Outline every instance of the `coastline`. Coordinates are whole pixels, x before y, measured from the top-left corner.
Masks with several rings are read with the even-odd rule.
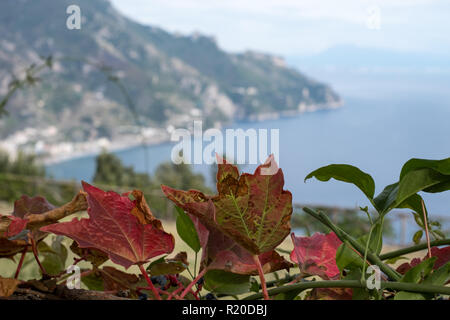
[[[52,151],[47,154],[42,154],[37,158],[46,166],[56,164],[67,161],[97,155],[104,149],[110,152],[116,152],[140,146],[152,146],[159,145],[170,142],[170,134],[168,130],[159,128],[156,134],[148,135],[144,132],[140,134],[129,134],[123,135],[118,139],[114,139],[110,140],[105,138],[101,138],[96,140],[82,143],[74,143],[66,142],[53,146],[54,151]],[[343,107],[344,103],[342,99],[332,103],[324,104],[318,104],[302,105],[296,110],[287,110],[276,112],[261,113],[257,115],[243,118],[237,118],[230,122],[232,125],[238,121],[263,122],[269,120],[273,120],[286,117],[296,117],[306,113],[328,110],[334,110]],[[222,123],[219,127],[222,128]]]

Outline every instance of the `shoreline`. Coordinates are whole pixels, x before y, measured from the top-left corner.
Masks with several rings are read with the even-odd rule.
[[[122,139],[110,140],[103,138],[93,141],[83,143],[78,145],[73,143],[66,143],[64,144],[71,145],[72,149],[79,149],[74,151],[69,151],[67,155],[49,156],[42,156],[38,158],[44,166],[48,166],[87,157],[96,156],[105,149],[109,152],[117,152],[134,148],[139,146],[146,147],[160,145],[171,142],[169,133],[166,130],[163,134],[161,131],[159,136],[150,136],[146,137],[142,134],[128,134],[121,137]],[[277,119],[298,117],[306,113],[311,113],[319,111],[330,111],[342,108],[344,103],[340,100],[329,104],[325,104],[305,105],[297,110],[286,110],[278,112],[274,112],[262,113],[257,115],[244,118],[238,118],[229,123],[232,125],[243,121],[252,122],[263,122]]]

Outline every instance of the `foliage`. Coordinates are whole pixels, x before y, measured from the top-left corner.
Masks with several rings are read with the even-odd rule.
[[[355,237],[358,238],[368,233],[370,229],[371,225],[367,218],[366,208],[354,209],[348,209],[334,208],[319,206],[314,206],[312,209],[326,213],[336,225]],[[304,212],[302,208],[295,207],[291,222],[293,230],[301,230],[303,234],[310,236],[316,232],[323,233],[329,233],[330,229],[310,215]],[[392,221],[389,217],[384,218],[383,235],[386,238],[390,238],[394,236]],[[368,211],[373,220],[376,213]]]
[[[132,186],[138,188],[145,188],[152,185],[152,182],[148,174],[142,173],[136,173],[133,168],[124,166],[120,159],[113,154],[109,153],[104,149],[101,154],[96,157],[96,169],[93,181],[94,183],[118,186]]]
[[[418,225],[429,238],[427,212],[418,192],[441,192],[450,189],[450,158],[438,161],[414,159],[406,163],[397,182],[387,187],[375,197],[375,181],[366,173],[349,165],[334,165],[320,168],[306,177],[327,181],[332,178],[356,185],[367,197],[376,212],[371,214],[368,208],[361,208],[367,215],[369,228],[365,234],[356,233],[336,223],[325,213],[307,208],[303,211],[323,225],[328,233],[301,237],[291,234],[294,249],[290,254],[291,263],[277,251],[280,244],[290,232],[292,201],[290,192],[283,189],[284,179],[281,168],[269,175],[262,174],[264,168],[275,165],[271,156],[265,164],[258,167],[253,174],[239,173],[236,166],[219,161],[217,176],[217,195],[208,195],[198,190],[179,190],[165,186],[161,186],[167,197],[177,205],[177,231],[196,256],[192,275],[188,261],[188,253],[183,252],[167,257],[173,250],[175,238],[164,230],[161,222],[153,216],[142,191],[134,190],[120,194],[83,183],[83,190],[71,202],[61,207],[55,207],[41,197],[23,197],[17,201],[13,215],[0,215],[0,257],[12,257],[17,254],[21,255],[14,278],[0,278],[0,296],[11,296],[19,286],[31,287],[42,292],[56,292],[56,287],[65,285],[68,249],[78,256],[72,265],[83,261],[91,265],[80,274],[84,286],[100,294],[113,293],[118,295],[126,289],[129,298],[150,299],[214,299],[231,295],[240,299],[348,299],[438,299],[450,296],[450,288],[445,286],[450,280],[450,246],[437,247],[450,244],[450,239],[440,239],[381,255],[385,218],[392,208],[408,208],[414,211]],[[40,280],[18,281],[22,267],[33,262],[25,256],[31,250],[42,276]],[[421,259],[416,258],[395,268],[391,265],[405,254],[428,248],[428,254]],[[66,216],[87,209],[89,217],[65,222],[56,222]],[[276,271],[293,268],[294,263],[301,271],[280,280]],[[142,274],[138,275],[105,264],[109,261],[121,267],[137,266]],[[376,282],[367,273],[369,266],[379,268],[383,274]],[[50,232],[60,235],[49,243],[43,240]],[[74,239],[70,249],[65,246],[64,237]],[[266,282],[266,274],[273,274],[277,280]],[[201,261],[197,265],[197,255],[201,251]]]
[[[0,174],[9,174],[29,176],[34,176],[41,177],[45,176],[45,171],[44,167],[37,164],[36,161],[36,156],[32,155],[19,151],[15,159],[10,159],[10,158],[7,152],[0,150]]]

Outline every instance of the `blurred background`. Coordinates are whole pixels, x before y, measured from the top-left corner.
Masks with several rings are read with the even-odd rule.
[[[191,128],[194,120],[202,120],[204,128],[280,129],[279,161],[296,206],[293,224],[300,234],[323,230],[300,211],[303,204],[326,210],[342,227],[364,234],[368,229],[366,214],[359,209],[370,204],[354,186],[336,182],[302,181],[307,174],[318,167],[332,163],[345,163],[357,166],[374,177],[377,193],[398,179],[402,164],[411,158],[443,159],[450,155],[450,79],[449,2],[433,0],[348,1],[276,0],[243,1],[169,0],[1,0],[0,8],[0,213],[10,213],[13,202],[23,194],[44,196],[57,206],[72,198],[84,180],[106,189],[125,192],[135,187],[144,190],[154,213],[164,219],[172,219],[175,211],[159,190],[160,183],[183,189],[193,188],[213,193],[215,168],[207,165],[175,165],[169,160],[173,146],[169,136],[175,128]],[[417,230],[410,213],[401,211],[390,214],[388,242],[407,245]],[[448,235],[450,228],[450,194],[424,195],[435,228]],[[254,171],[255,165],[241,165],[243,171]],[[67,9],[75,4],[79,9],[79,26],[76,11]]]

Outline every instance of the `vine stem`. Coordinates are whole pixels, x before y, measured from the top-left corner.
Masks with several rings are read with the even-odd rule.
[[[30,237],[31,241],[32,249],[33,254],[37,263],[41,271],[43,276],[46,275],[48,275],[45,269],[41,263],[39,259],[38,254],[36,242],[33,238]]]
[[[425,226],[426,238],[428,250],[428,257],[430,258],[432,257],[431,253],[431,249],[429,233],[428,226],[427,213],[425,207],[423,199],[421,202],[423,211],[424,222]]]
[[[332,222],[329,217],[322,213],[321,212],[317,213],[313,210],[308,207],[303,208],[304,211],[320,221],[331,229],[343,243],[348,242],[353,248],[359,252],[361,256],[365,256],[364,255],[365,248],[361,244]],[[387,276],[393,280],[398,281],[401,277],[401,275],[387,265],[383,263],[381,259],[376,255],[369,250],[367,253],[367,257],[370,263],[378,266]]]
[[[269,290],[267,295],[272,296],[277,294],[296,290],[301,292],[305,290],[316,288],[366,288],[365,284],[358,280],[328,280],[324,281],[314,281],[279,287]],[[381,289],[389,289],[403,291],[422,293],[437,293],[446,295],[450,295],[450,287],[430,285],[421,283],[422,284],[385,281],[380,282]],[[263,298],[263,293],[257,293],[246,297],[242,300],[253,300]]]
[[[24,260],[26,254],[28,249],[28,245],[23,251],[16,270],[15,274],[14,279],[17,279],[21,270]]]
[[[190,292],[192,287],[203,277],[207,270],[205,267],[204,269],[200,271],[196,278],[190,283],[189,284],[185,289],[180,296],[180,299],[182,299]]]
[[[365,281],[366,263],[365,263],[367,260],[367,254],[369,250],[369,246],[371,239],[372,234],[374,227],[374,225],[372,224],[370,229],[364,253],[363,263],[363,267],[361,277],[361,281]]]
[[[253,259],[257,267],[258,272],[261,284],[262,292],[263,292],[264,300],[270,300],[269,295],[267,289],[266,283],[263,270],[259,259],[258,255],[253,255]]]
[[[394,258],[407,254],[423,250],[427,248],[428,244],[427,243],[423,243],[421,244],[415,245],[410,247],[404,248],[379,255],[381,260],[386,260]],[[450,239],[444,239],[440,240],[437,240],[430,242],[430,246],[432,247],[444,245],[450,245]]]
[[[162,300],[158,292],[154,286],[146,271],[142,265],[141,263],[139,266],[139,268],[140,270],[148,284],[156,299],[158,300]]]

